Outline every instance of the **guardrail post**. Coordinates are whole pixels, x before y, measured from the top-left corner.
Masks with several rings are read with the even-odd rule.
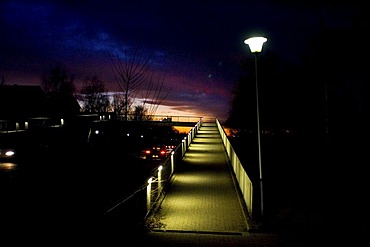
[[[159,197],[161,193],[163,188],[162,183],[162,171],[163,167],[162,165],[158,167],[158,189],[157,198]]]
[[[171,153],[171,173],[170,177],[173,175],[174,171],[174,156],[175,152],[173,150]]]
[[[148,213],[151,209],[151,194],[153,178],[152,177],[148,179],[147,192],[147,211]]]
[[[182,155],[183,157],[186,151],[186,137],[184,137],[184,139],[182,141]]]

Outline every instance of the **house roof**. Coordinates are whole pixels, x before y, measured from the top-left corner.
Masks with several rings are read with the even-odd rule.
[[[31,117],[38,116],[46,114],[47,110],[47,100],[46,96],[40,86],[22,85],[0,85],[0,119],[13,119]]]
[[[76,99],[57,100],[49,99],[40,86],[34,85],[0,85],[0,119],[21,119],[33,117],[38,117],[65,114],[74,114],[79,112],[80,107]]]

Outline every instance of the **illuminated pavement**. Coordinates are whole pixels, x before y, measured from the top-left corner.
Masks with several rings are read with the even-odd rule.
[[[175,174],[171,185],[159,209],[152,218],[152,228],[143,241],[151,246],[276,246],[278,241],[277,236],[270,234],[253,233],[249,231],[251,224],[244,204],[237,188],[236,181],[233,177],[216,123],[203,123],[184,157],[182,166]]]

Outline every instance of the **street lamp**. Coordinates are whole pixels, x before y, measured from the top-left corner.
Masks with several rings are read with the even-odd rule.
[[[262,50],[263,44],[268,40],[264,37],[252,37],[245,40],[244,43],[249,45],[249,47],[251,51],[255,56],[255,78],[256,98],[256,102],[257,122],[257,126],[258,146],[259,168],[260,191],[261,207],[261,216],[263,216],[263,184],[262,173],[261,152],[260,130],[259,104],[258,93],[257,67],[257,59],[258,55]]]

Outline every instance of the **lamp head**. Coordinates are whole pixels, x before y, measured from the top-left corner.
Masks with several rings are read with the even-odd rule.
[[[264,43],[268,40],[264,37],[252,37],[247,39],[243,42],[246,44],[248,44],[252,53],[258,53],[262,51],[263,43]]]

